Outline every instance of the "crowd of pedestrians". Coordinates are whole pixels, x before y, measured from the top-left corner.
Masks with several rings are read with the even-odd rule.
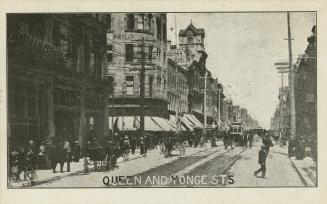
[[[163,157],[167,158],[173,156],[172,152],[174,150],[178,151],[180,156],[184,156],[186,152],[186,148],[189,147],[197,148],[198,147],[203,148],[207,146],[206,142],[210,141],[212,147],[216,147],[216,137],[213,131],[206,134],[200,131],[193,132],[189,131],[182,132],[178,133],[174,131],[170,131],[168,132],[157,132],[154,134],[146,133],[142,136],[136,132],[115,132],[112,136],[108,136],[103,138],[104,141],[99,141],[94,137],[90,139],[87,143],[86,151],[85,156],[89,158],[95,158],[100,161],[105,158],[99,158],[95,155],[89,155],[92,154],[96,154],[92,150],[96,148],[103,148],[105,152],[106,167],[107,169],[118,168],[117,163],[117,159],[121,157],[123,158],[123,162],[129,160],[130,154],[136,154],[136,149],[139,149],[139,154],[146,158],[148,150],[157,150]],[[99,150],[97,154],[103,154]]]
[[[117,168],[117,160],[120,156],[125,161],[129,160],[130,154],[136,154],[136,150],[139,149],[139,154],[146,158],[148,150],[156,149],[163,157],[167,158],[173,156],[172,151],[176,150],[180,156],[184,156],[186,152],[187,147],[194,148],[203,148],[207,147],[207,142],[210,141],[212,147],[216,147],[217,134],[213,131],[208,131],[205,135],[202,130],[197,130],[195,131],[186,131],[178,133],[174,131],[164,132],[152,134],[150,133],[145,133],[144,136],[140,136],[138,132],[134,133],[128,132],[117,132],[112,136],[104,137],[104,141],[99,141],[94,137],[90,137],[86,143],[82,151],[78,141],[70,140],[69,138],[57,139],[52,138],[47,141],[43,141],[36,144],[33,140],[29,140],[28,144],[9,149],[13,150],[10,154],[10,174],[19,177],[19,175],[29,170],[52,169],[52,173],[63,172],[70,172],[70,166],[71,162],[79,162],[81,157],[90,157],[88,150],[99,147],[105,149],[107,168]]]
[[[67,172],[71,171],[70,170],[70,161],[78,162],[80,159],[80,147],[77,141],[76,141],[71,145],[68,139],[58,140],[56,141],[51,139],[45,142],[41,142],[38,146],[33,140],[28,140],[28,144],[24,145],[19,145],[16,147],[11,148],[12,152],[11,150],[9,161],[10,166],[9,171],[10,175],[18,180],[24,179],[26,172],[30,171],[34,171],[38,169],[52,169],[55,174],[56,172],[56,167],[59,162],[60,166],[60,172],[63,172],[64,163],[66,162]]]
[[[246,131],[242,134],[231,134],[230,131],[224,131],[223,133],[222,131],[223,137],[223,142],[226,150],[230,146],[232,150],[234,148],[233,144],[244,148],[252,148],[254,134]]]
[[[301,160],[308,156],[312,157],[313,161],[316,162],[317,158],[317,145],[316,136],[314,135],[300,135],[302,136],[298,136],[298,138],[292,138],[289,140],[288,151],[289,156],[291,157],[295,156],[296,160]]]

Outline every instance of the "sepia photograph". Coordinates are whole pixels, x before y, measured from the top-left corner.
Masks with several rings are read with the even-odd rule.
[[[317,121],[317,11],[252,11],[248,12],[132,12],[6,13],[6,38],[7,120],[7,189],[94,188],[277,188],[318,188]]]

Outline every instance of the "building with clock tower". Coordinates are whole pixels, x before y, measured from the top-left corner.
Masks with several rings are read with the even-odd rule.
[[[194,60],[198,62],[205,49],[204,46],[204,42],[205,34],[204,29],[200,28],[199,29],[197,28],[191,23],[186,29],[180,30],[179,35],[179,45],[180,49],[184,51],[186,54],[186,59],[187,57],[186,63],[191,64]]]

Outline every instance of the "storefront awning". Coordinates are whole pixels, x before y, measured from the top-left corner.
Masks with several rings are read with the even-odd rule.
[[[191,127],[196,128],[204,128],[203,124],[193,115],[187,114],[185,114],[187,119],[193,123],[194,125]]]
[[[116,128],[121,131],[123,130],[123,123],[124,125],[124,130],[127,131],[135,131],[140,128],[140,117],[132,116],[123,116],[125,117],[120,116],[118,117],[108,117],[109,123],[109,129],[112,129],[112,123],[114,124],[114,128]],[[166,130],[165,130],[155,122],[149,116],[145,116],[147,117],[144,117],[144,130],[147,131],[168,131]]]
[[[144,116],[144,131],[165,131],[165,130],[155,123],[151,118],[151,117],[146,116],[145,118]],[[137,125],[139,129],[140,126],[140,117],[137,117]]]
[[[125,116],[123,117],[118,117],[116,121],[117,125],[117,128],[122,131],[122,130],[127,131],[133,131],[137,130],[137,124],[136,117],[132,116]]]
[[[194,131],[193,126],[192,128],[193,124],[193,123],[188,120],[185,115],[181,118],[182,125],[186,127],[188,130],[193,131]]]
[[[171,125],[175,127],[175,129],[177,129],[176,126],[177,122],[176,124],[176,116],[174,115],[170,115],[170,119],[168,121]],[[182,125],[180,125],[180,131],[186,131],[185,127]]]
[[[176,131],[175,125],[174,127],[173,125],[169,123],[169,121],[163,118],[157,117],[151,117],[153,121],[165,131]]]
[[[111,131],[112,127],[112,124],[116,124],[115,123],[117,119],[117,117],[108,117],[109,128]]]

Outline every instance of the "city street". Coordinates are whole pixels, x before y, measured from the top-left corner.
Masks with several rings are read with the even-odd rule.
[[[34,186],[34,188],[53,187],[169,187],[260,187],[297,186],[304,185],[288,157],[274,150],[274,147],[271,148],[270,154],[267,158],[267,173],[266,178],[256,177],[252,174],[259,166],[257,163],[258,152],[261,144],[261,139],[256,137],[256,141],[251,149],[238,147],[225,150],[222,143],[218,141],[218,147],[213,148],[207,147],[202,149],[198,148],[189,148],[185,157],[178,156],[178,151],[173,151],[173,156],[169,158],[165,158],[156,151],[152,151],[147,156],[125,162],[119,164],[119,168],[111,171],[91,172],[87,174],[81,173],[50,181]],[[117,175],[122,177],[118,185]],[[228,179],[228,176],[232,176],[232,180]]]
[[[47,14],[10,14],[7,19],[8,87],[7,188],[88,188],[93,187],[114,188],[155,187],[283,187],[317,186],[317,53],[316,12],[292,12],[285,12],[195,13],[137,13]],[[252,148],[246,147],[253,142]],[[225,147],[224,143],[233,145]]]

